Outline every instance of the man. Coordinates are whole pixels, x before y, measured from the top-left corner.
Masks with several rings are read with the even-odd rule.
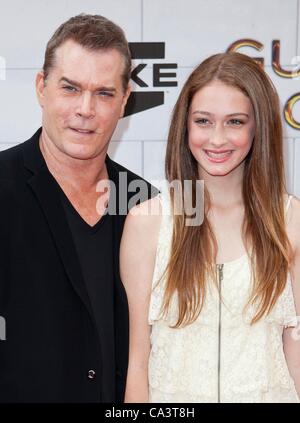
[[[126,295],[119,277],[119,247],[125,216],[107,213],[97,204],[103,195],[98,183],[108,179],[114,183],[117,199],[120,190],[119,175],[126,175],[127,183],[140,178],[114,162],[107,155],[108,145],[119,118],[122,117],[130,92],[129,83],[131,67],[130,54],[123,30],[102,16],[80,15],[70,19],[59,27],[47,44],[43,69],[36,77],[36,91],[42,111],[42,127],[27,141],[0,154],[0,260],[0,314],[6,321],[6,340],[0,342],[0,402],[109,402],[122,401],[125,387],[128,347],[128,316]]]

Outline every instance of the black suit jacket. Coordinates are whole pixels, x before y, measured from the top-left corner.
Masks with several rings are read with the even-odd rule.
[[[0,153],[0,315],[6,320],[6,340],[0,341],[0,402],[109,402],[122,401],[124,393],[128,358],[128,310],[125,292],[119,277],[119,245],[126,215],[113,216],[115,274],[111,282],[114,286],[114,301],[115,305],[113,331],[110,336],[115,338],[115,346],[110,363],[104,364],[112,367],[110,373],[115,380],[106,381],[102,373],[103,365],[100,346],[107,340],[100,339],[70,230],[67,223],[60,197],[60,188],[48,170],[39,148],[40,128],[33,137],[24,143]],[[132,180],[141,178],[107,158],[106,162],[110,178],[117,181],[119,172],[127,172],[128,185]]]

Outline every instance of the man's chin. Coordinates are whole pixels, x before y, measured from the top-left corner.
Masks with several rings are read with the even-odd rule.
[[[64,149],[64,153],[69,157],[78,160],[89,160],[94,158],[98,155],[94,148],[90,148],[89,146],[75,145],[73,144],[68,146]]]

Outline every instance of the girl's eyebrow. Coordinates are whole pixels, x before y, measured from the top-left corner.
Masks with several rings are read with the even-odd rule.
[[[234,112],[236,113],[232,113],[225,116],[227,117],[240,116],[242,115],[246,117],[250,117],[249,116],[247,113],[243,112]],[[208,116],[214,116],[214,114],[206,111],[197,110],[192,113],[193,114],[197,114],[197,113]]]

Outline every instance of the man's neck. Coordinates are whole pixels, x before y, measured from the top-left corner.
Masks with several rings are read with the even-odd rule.
[[[61,187],[67,186],[79,192],[81,191],[86,193],[94,189],[98,182],[104,179],[108,179],[107,169],[105,164],[106,150],[96,157],[91,159],[83,160],[78,159],[67,156],[66,154],[60,151],[57,147],[46,141],[44,134],[42,133],[39,142],[40,149],[48,168],[50,172],[57,181]]]
[[[50,172],[53,176],[73,206],[84,221],[90,225],[93,226],[100,220],[104,212],[108,199],[104,193],[99,193],[97,189],[97,185],[99,181],[109,179],[105,162],[106,150],[100,155],[90,160],[80,160],[70,157],[63,153],[52,144],[46,141],[42,133],[40,139],[40,149]],[[104,195],[103,206],[100,212],[97,205],[99,200],[102,195]]]

